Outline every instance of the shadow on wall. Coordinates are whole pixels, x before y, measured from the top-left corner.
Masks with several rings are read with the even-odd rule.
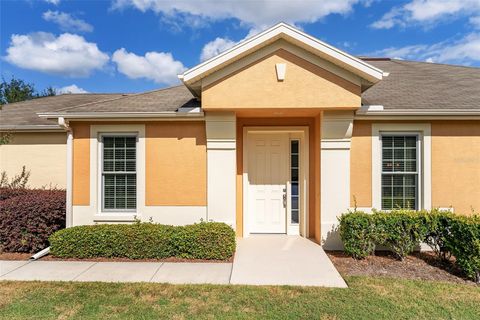
[[[343,245],[337,225],[332,225],[330,230],[327,232],[327,236],[322,241],[322,245],[325,250],[344,250]]]

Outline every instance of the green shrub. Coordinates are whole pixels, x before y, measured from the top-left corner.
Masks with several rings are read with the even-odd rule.
[[[235,248],[235,232],[225,223],[203,222],[187,226],[172,226],[150,223],[120,224],[107,224],[73,227],[58,231],[49,238],[52,255],[65,258],[91,258],[100,257],[113,258],[118,257],[134,259],[158,259],[172,257],[178,257],[194,259],[211,259],[226,260],[233,255]]]
[[[372,215],[359,211],[343,214],[339,219],[340,224],[339,227],[339,231],[344,247],[346,253],[356,259],[362,259],[373,253],[375,249],[375,239],[376,241],[375,227],[373,221]]]
[[[373,217],[378,244],[387,247],[396,255],[398,259],[402,260],[412,252],[425,238],[427,232],[424,224],[420,218],[421,213],[409,210],[394,210],[390,212],[378,212],[374,213]]]
[[[424,225],[426,232],[424,241],[433,251],[437,257],[445,261],[450,259],[450,252],[446,246],[445,240],[449,233],[450,221],[454,215],[449,211],[443,211],[434,209],[430,211],[423,211],[419,213],[419,217]]]
[[[459,216],[455,216],[450,219],[449,224],[449,233],[445,238],[445,246],[456,257],[456,263],[465,273],[469,277],[478,283],[480,283],[480,216],[476,215],[471,217]]]

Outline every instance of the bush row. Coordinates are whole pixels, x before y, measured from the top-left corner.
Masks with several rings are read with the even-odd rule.
[[[434,210],[428,211],[394,210],[390,212],[377,211],[370,214],[358,211],[345,213],[339,219],[339,233],[344,245],[345,252],[357,259],[361,259],[371,254],[375,251],[376,246],[383,246],[392,251],[401,261],[423,242],[429,245],[440,259],[447,259],[452,254],[456,259],[456,263],[465,273],[469,277],[479,282],[480,278],[480,216],[476,215],[468,217],[453,214],[447,211]]]
[[[48,237],[56,231],[65,227],[65,191],[61,190],[28,189],[22,188],[0,188],[0,252],[21,252],[32,253],[48,247]]]
[[[142,223],[138,222],[133,224],[106,224],[74,227],[58,231],[50,237],[51,252],[54,256],[66,258],[89,258],[102,257],[111,258],[118,257],[134,259],[159,259],[173,257],[192,259],[226,260],[232,257],[235,250],[235,234],[232,228],[223,223],[207,222],[184,226],[171,226],[152,223]]]

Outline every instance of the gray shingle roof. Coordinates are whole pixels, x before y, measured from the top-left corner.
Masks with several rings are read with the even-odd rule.
[[[37,113],[42,112],[52,112],[61,109],[87,103],[120,97],[123,95],[121,94],[64,94],[56,96],[38,98],[21,102],[3,105],[0,111],[0,128],[9,128],[28,125],[48,125],[56,125],[55,121],[43,119],[37,116]]]
[[[480,68],[398,60],[394,59],[388,60],[370,60],[366,58],[367,62],[389,73],[389,76],[365,91],[362,95],[362,105],[383,105],[385,110],[404,109],[417,109],[421,110],[436,109],[463,109],[480,110]]]
[[[182,85],[178,86],[142,93],[125,96],[109,100],[101,101],[63,109],[57,110],[63,113],[98,112],[153,112],[176,111],[181,108],[191,108],[200,107],[200,103],[195,99],[190,91],[185,86]]]

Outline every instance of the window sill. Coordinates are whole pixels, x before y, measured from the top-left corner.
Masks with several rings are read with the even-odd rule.
[[[113,213],[109,212],[109,213],[96,214],[93,218],[94,222],[134,222],[135,220],[139,218],[137,214],[133,214],[127,213],[129,214],[123,213]]]

